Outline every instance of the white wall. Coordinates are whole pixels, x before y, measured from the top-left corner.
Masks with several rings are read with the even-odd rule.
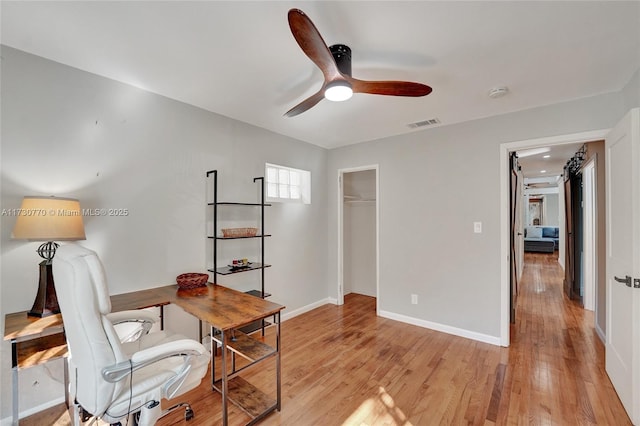
[[[331,182],[339,169],[368,164],[379,164],[380,193],[380,256],[379,309],[382,314],[496,343],[500,335],[501,250],[500,245],[500,164],[499,145],[503,143],[611,127],[624,113],[622,95],[615,93],[449,126],[442,126],[395,137],[334,149],[329,152],[328,175]],[[336,203],[336,186],[329,184],[329,250],[332,254],[337,248]],[[329,256],[329,294],[335,298],[337,291],[337,266],[333,256]],[[473,234],[473,221],[482,221],[483,233]],[[411,305],[410,294],[419,295],[419,304]],[[400,264],[410,266],[398,268]]]
[[[543,206],[544,210],[543,221],[544,226],[548,226],[555,227],[559,226],[558,220],[559,218],[559,207],[558,194],[547,194],[543,196]]]
[[[266,287],[273,295],[272,300],[287,306],[287,312],[327,299],[327,266],[326,150],[110,80],[2,46],[1,64],[2,106],[1,208],[19,208],[23,195],[56,195],[79,198],[82,208],[125,208],[130,211],[127,217],[84,217],[87,239],[81,243],[97,251],[106,267],[111,292],[115,294],[174,283],[178,274],[190,271],[203,271],[206,267],[207,240],[205,236],[205,171],[215,169],[220,171],[220,199],[255,202],[257,192],[251,178],[263,175],[265,161],[312,171],[312,205],[278,204],[268,209],[266,228],[274,236],[267,240],[266,260],[274,266],[266,270]],[[10,240],[10,235],[16,218],[3,216],[1,220],[1,310],[0,329],[4,327],[4,314],[31,308],[37,287],[37,243]],[[62,397],[62,386],[50,378],[42,366],[21,371],[20,407],[22,412]],[[2,346],[0,419],[11,415],[10,345],[5,341]],[[61,380],[61,363],[52,364],[49,369]],[[172,326],[181,319],[176,315],[167,322]]]

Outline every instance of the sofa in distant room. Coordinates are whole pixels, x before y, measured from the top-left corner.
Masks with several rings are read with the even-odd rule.
[[[527,226],[524,231],[524,252],[539,252],[552,253],[556,250],[558,250],[559,242],[559,227],[537,226]]]

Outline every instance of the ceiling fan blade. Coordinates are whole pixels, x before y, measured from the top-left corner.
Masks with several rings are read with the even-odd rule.
[[[291,31],[298,44],[305,54],[315,63],[325,76],[325,80],[330,81],[340,76],[340,72],[330,51],[316,27],[306,14],[300,10],[295,8],[288,11],[288,19]]]
[[[369,81],[359,80],[345,75],[346,80],[351,84],[354,93],[363,93],[383,95],[399,96],[418,97],[425,96],[432,92],[432,87],[420,83],[401,81]]]
[[[300,114],[306,111],[314,106],[321,101],[324,97],[324,84],[320,91],[309,97],[288,111],[284,115],[287,117],[292,117]]]

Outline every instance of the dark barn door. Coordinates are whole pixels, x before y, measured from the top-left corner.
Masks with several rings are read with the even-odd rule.
[[[565,175],[564,186],[565,216],[565,269],[564,288],[567,295],[571,298],[571,296],[574,280],[574,237],[573,226],[572,187],[570,177]]]

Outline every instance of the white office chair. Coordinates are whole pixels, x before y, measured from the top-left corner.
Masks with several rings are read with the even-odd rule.
[[[186,406],[185,416],[188,420],[194,416],[189,404],[179,404],[163,412],[160,406],[161,398],[171,399],[196,387],[206,373],[209,362],[209,353],[203,345],[194,340],[176,334],[170,335],[163,331],[148,333],[155,318],[148,312],[137,310],[111,313],[111,304],[104,269],[96,253],[77,244],[68,244],[59,248],[53,261],[53,271],[57,296],[63,319],[69,353],[70,395],[74,402],[74,425],[91,417],[114,424],[127,417],[140,425],[153,425],[161,417],[177,407]],[[132,320],[142,324],[144,331],[135,342],[121,343],[120,338],[114,329],[114,324]]]

